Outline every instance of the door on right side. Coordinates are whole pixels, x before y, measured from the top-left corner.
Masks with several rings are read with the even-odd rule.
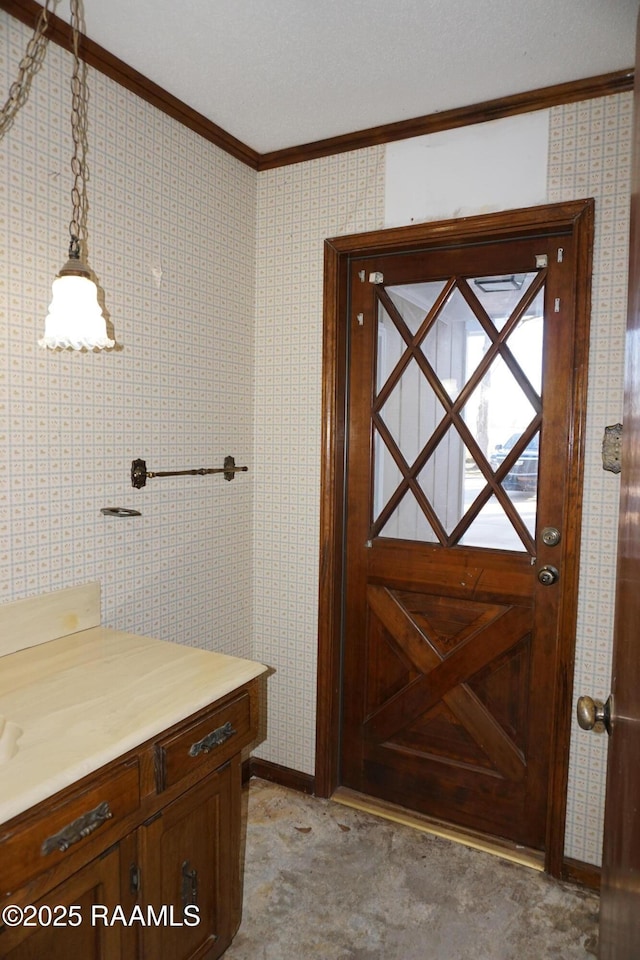
[[[559,784],[553,785],[553,740],[569,723],[557,713],[558,693],[566,683],[573,638],[560,637],[563,607],[577,583],[576,517],[581,509],[572,461],[580,447],[574,408],[575,366],[584,344],[576,344],[574,321],[574,246],[571,238],[536,237],[351,260],[350,269],[350,338],[343,674],[342,785],[452,823],[544,850],[551,796],[564,811]]]
[[[638,809],[640,793],[640,639],[638,629],[640,617],[640,85],[636,83],[634,92],[633,153],[631,180],[631,216],[627,329],[626,337],[624,414],[615,621],[612,678],[611,740],[609,744],[600,909],[600,960],[636,960],[640,955],[640,820]],[[636,76],[640,76],[640,16],[636,36]]]

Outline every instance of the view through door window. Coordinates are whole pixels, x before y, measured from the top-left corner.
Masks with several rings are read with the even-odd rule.
[[[539,432],[542,414],[541,388],[544,286],[537,272],[514,275],[447,279],[388,287],[379,291],[376,390],[374,406],[374,465],[373,534],[385,537],[534,552],[538,471]]]

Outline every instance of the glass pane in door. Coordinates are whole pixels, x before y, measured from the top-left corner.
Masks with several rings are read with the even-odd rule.
[[[402,285],[388,288],[393,306],[379,304],[378,323],[377,392],[373,417],[379,428],[374,433],[374,534],[497,549],[532,550],[535,527],[542,375],[543,287],[528,304],[535,273],[524,274],[466,280],[464,295],[458,279],[449,278],[450,293],[438,304],[446,283],[410,284],[404,297]],[[408,482],[420,485],[421,498],[412,494]],[[488,482],[492,475],[501,486],[493,491]],[[395,509],[384,509],[395,493]]]
[[[492,276],[477,277],[467,280],[474,294],[480,302],[497,330],[500,332],[530,287],[536,276],[536,272]]]

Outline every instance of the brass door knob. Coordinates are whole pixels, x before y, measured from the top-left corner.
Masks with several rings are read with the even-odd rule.
[[[611,696],[604,704],[601,700],[594,699],[588,696],[581,696],[577,702],[577,718],[579,726],[585,730],[592,730],[597,733],[601,733],[605,731],[609,734],[611,733]]]

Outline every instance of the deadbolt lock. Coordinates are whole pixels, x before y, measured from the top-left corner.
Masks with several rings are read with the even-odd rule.
[[[538,579],[541,584],[548,586],[556,583],[559,578],[559,571],[553,566],[549,565],[545,565],[538,571]]]
[[[541,536],[542,540],[546,546],[554,546],[558,545],[561,539],[560,531],[557,528],[549,526],[550,527],[544,527],[541,532]]]

